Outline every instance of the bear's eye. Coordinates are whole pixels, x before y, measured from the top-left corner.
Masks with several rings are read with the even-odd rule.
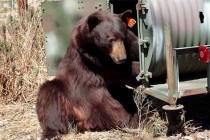
[[[112,42],[116,40],[116,38],[114,37],[109,37],[108,40],[108,42]]]

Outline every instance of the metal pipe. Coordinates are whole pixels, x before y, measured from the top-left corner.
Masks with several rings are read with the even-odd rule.
[[[177,80],[178,79],[174,77],[178,75],[175,72],[174,65],[175,67],[174,62],[174,57],[172,44],[171,33],[169,23],[166,22],[164,25],[164,35],[165,41],[164,41],[166,53],[166,61],[167,77],[168,90],[168,94],[169,98],[171,98],[176,94],[178,93]]]

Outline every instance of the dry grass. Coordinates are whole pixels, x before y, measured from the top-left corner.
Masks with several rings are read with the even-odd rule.
[[[31,103],[15,103],[17,104],[1,105],[0,103],[0,134],[1,132],[0,139],[3,140],[35,140],[40,139],[40,130],[41,130],[38,122],[35,110],[35,105]],[[168,137],[164,137],[154,138],[152,134],[153,133],[148,133],[148,131],[139,129],[133,129],[123,128],[125,129],[114,130],[99,132],[94,132],[76,133],[75,131],[71,131],[68,135],[62,137],[63,140],[159,140],[166,140],[167,138]]]
[[[0,30],[0,63],[1,67],[0,68],[0,103],[9,103],[18,101],[22,101],[27,102],[33,100],[34,94],[38,87],[41,82],[46,78],[46,74],[45,57],[43,43],[44,45],[44,38],[43,31],[41,23],[41,14],[40,10],[36,9],[30,9],[24,16],[20,18],[13,15],[9,15],[6,20],[7,21],[1,23]]]
[[[5,106],[5,105],[0,104],[0,134],[1,132],[0,139],[3,140],[29,140],[36,139],[40,137],[40,129],[39,125],[35,111],[35,107],[33,104],[29,103],[18,103],[14,104],[10,104]]]
[[[153,108],[152,102],[148,97],[147,99],[147,95],[143,93],[141,85],[134,90],[134,100],[138,108],[139,124],[139,128],[141,131],[145,131],[149,132],[154,136],[152,137],[166,136],[167,129],[167,125],[165,121],[161,119],[157,110],[154,106]]]

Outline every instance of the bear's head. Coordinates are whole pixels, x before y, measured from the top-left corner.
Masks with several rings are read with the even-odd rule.
[[[128,10],[120,14],[114,14],[109,12],[103,11],[96,12],[92,14],[87,18],[87,22],[89,31],[89,39],[94,46],[104,54],[112,58],[113,61],[117,64],[121,64],[125,62],[127,58],[126,46],[124,44],[127,31],[126,19],[132,14],[131,10]]]

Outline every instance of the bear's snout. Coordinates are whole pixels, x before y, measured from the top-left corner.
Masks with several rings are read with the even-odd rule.
[[[119,56],[118,59],[119,64],[121,64],[125,62],[126,60],[126,56],[122,55],[124,56]]]
[[[116,40],[118,41],[113,41],[112,44],[112,48],[110,54],[111,57],[116,64],[122,64],[126,61],[127,57],[125,48],[124,44],[122,40]]]

